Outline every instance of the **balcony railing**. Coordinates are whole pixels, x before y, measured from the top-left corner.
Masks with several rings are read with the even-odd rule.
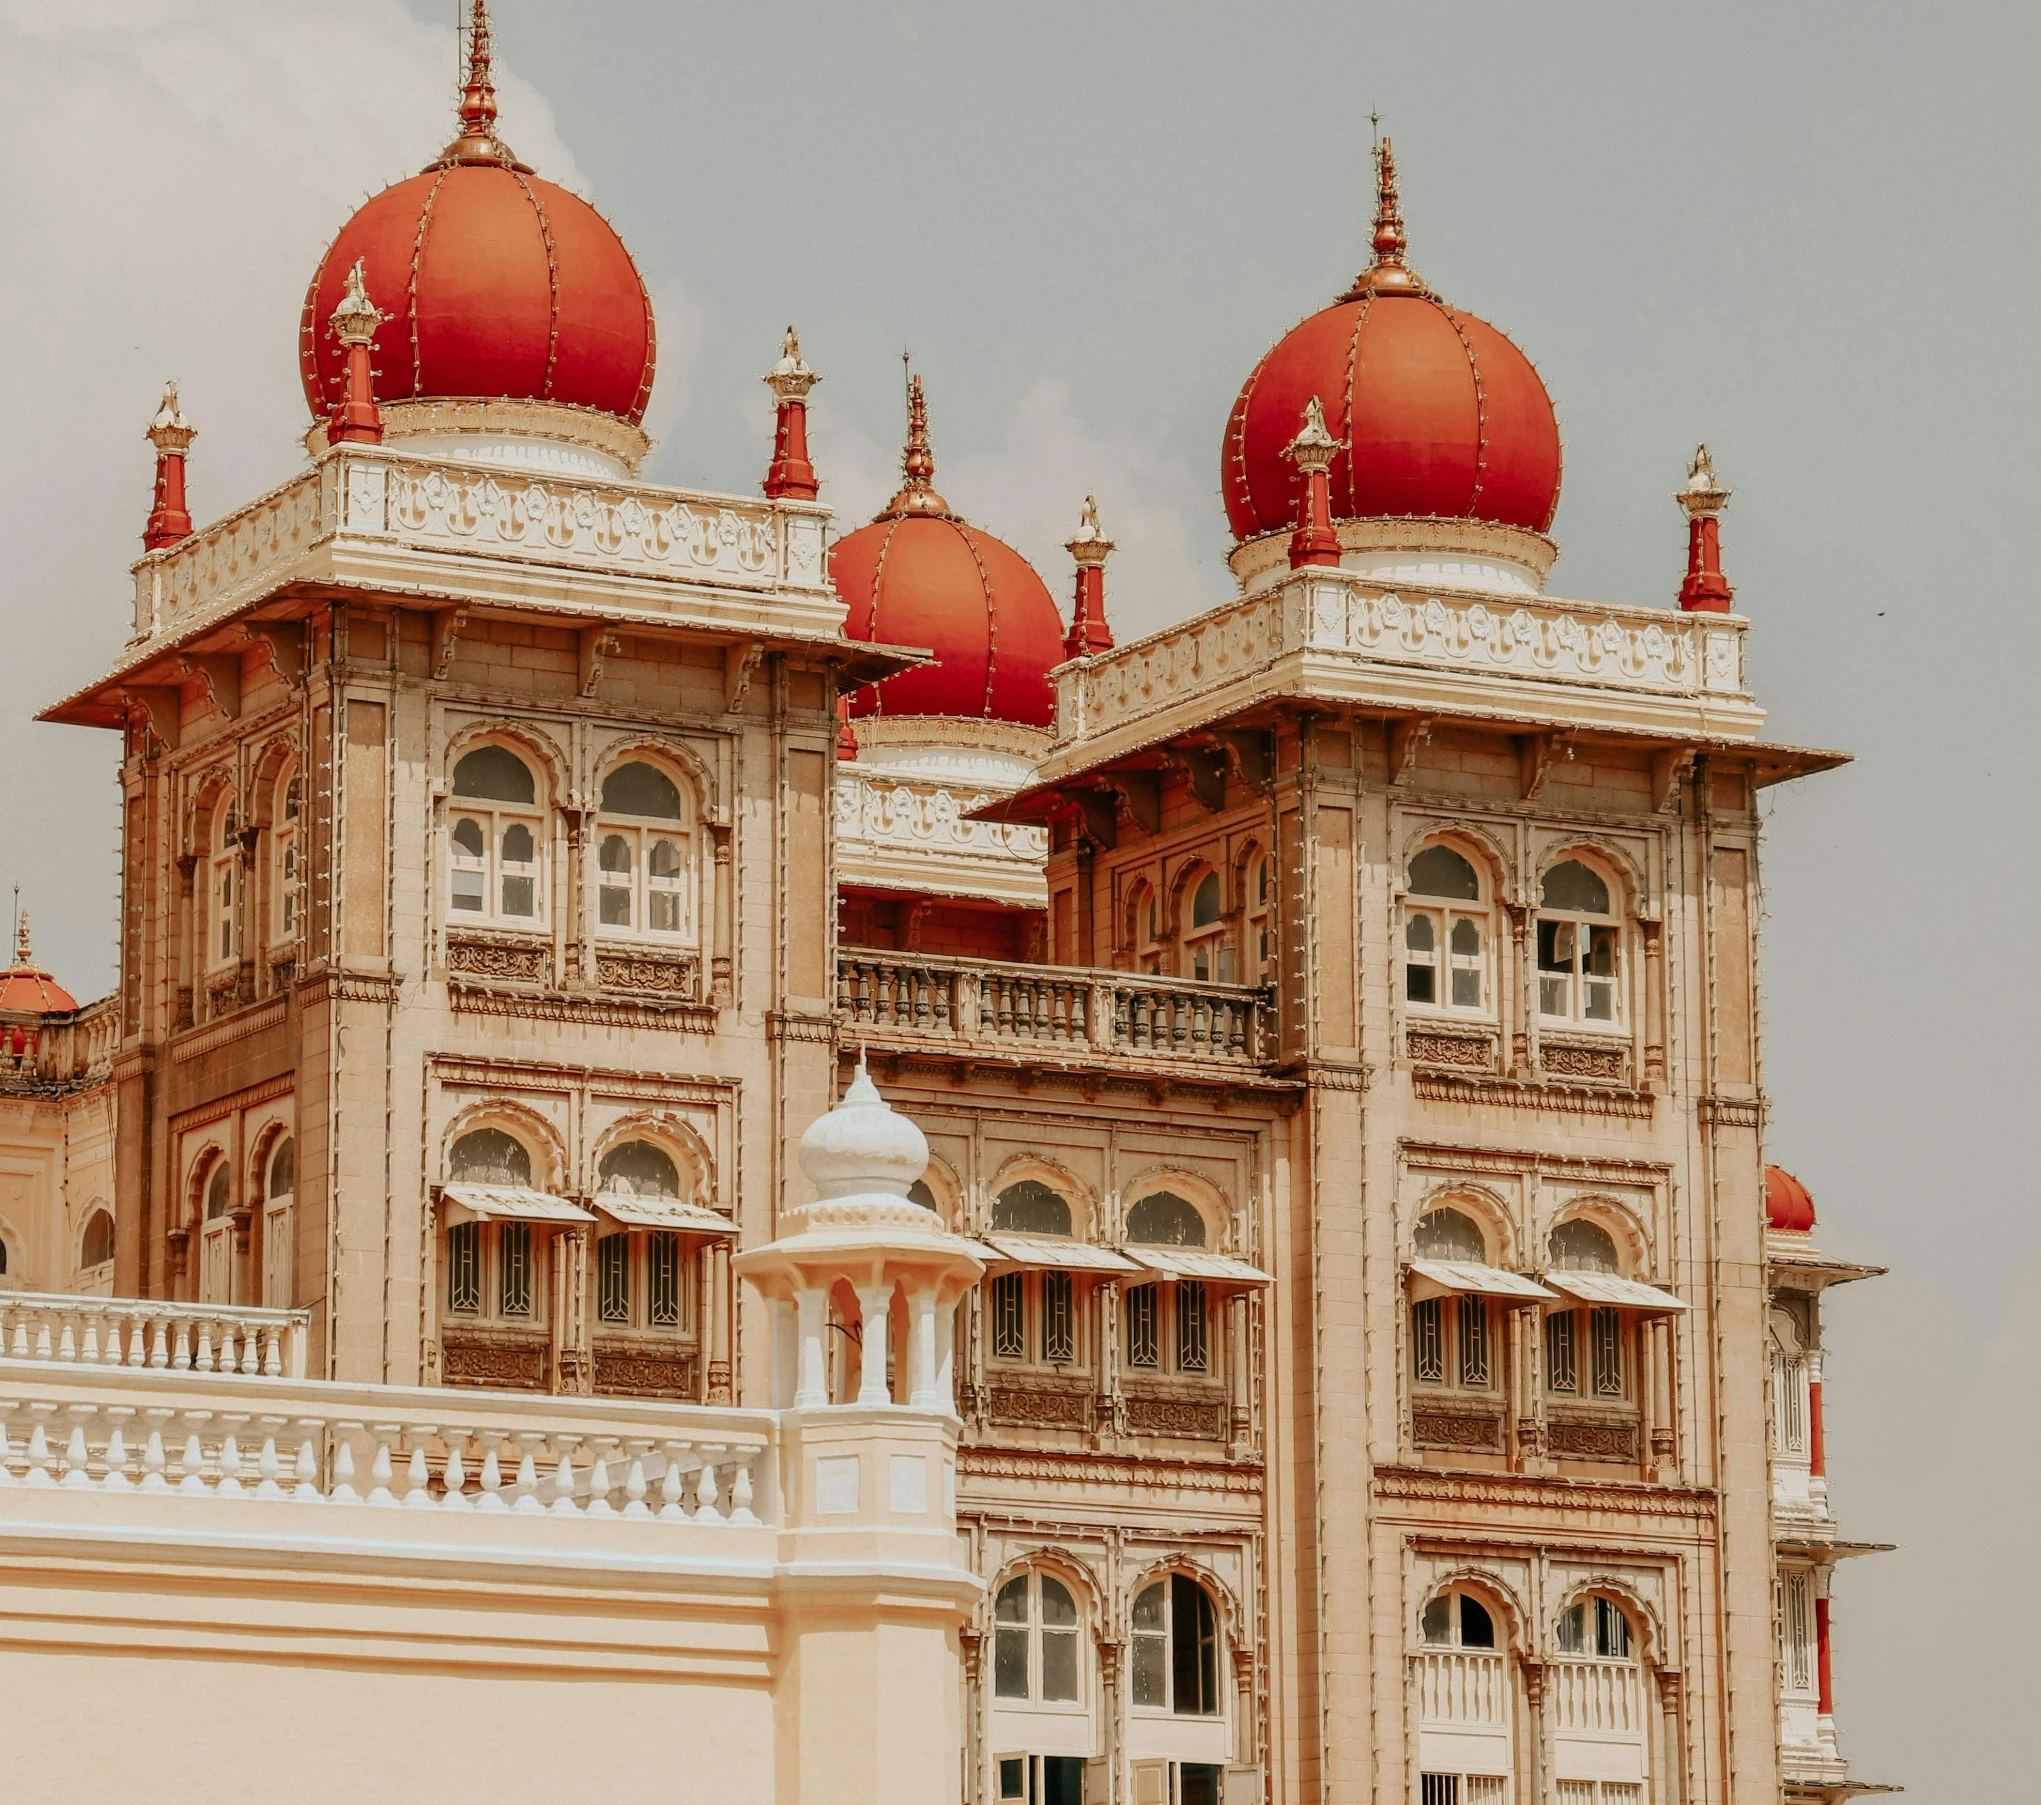
[[[1267,1000],[1260,990],[1082,968],[1020,965],[863,949],[842,950],[838,963],[838,1010],[851,1031],[1071,1055],[1115,1055],[1213,1066],[1252,1067],[1265,1059]]]
[[[0,1291],[0,1355],[12,1360],[217,1374],[296,1378],[304,1377],[309,1311]]]
[[[109,1075],[120,1035],[116,999],[108,996],[56,1021],[12,1015],[0,1020],[0,1090],[64,1089]]]
[[[370,1386],[196,1372],[98,1372],[88,1367],[0,1360],[0,1486],[281,1500],[310,1504],[653,1521],[743,1527],[769,1521],[775,1507],[771,1462],[777,1424],[765,1413],[665,1404]]]

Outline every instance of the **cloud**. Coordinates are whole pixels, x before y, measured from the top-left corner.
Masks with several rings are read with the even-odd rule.
[[[0,440],[0,529],[10,550],[0,598],[0,763],[11,785],[0,885],[19,880],[38,924],[38,950],[81,995],[94,995],[113,978],[115,736],[32,724],[32,713],[106,669],[131,624],[127,572],[149,504],[152,463],[142,435],[167,375],[180,377],[184,410],[199,431],[190,474],[194,517],[216,519],[298,469],[307,414],[296,371],[303,289],[328,241],[366,195],[417,170],[453,135],[454,30],[418,21],[400,0],[360,0],[343,11],[295,0],[0,0],[0,317],[8,322],[6,421]],[[581,186],[546,100],[500,61],[497,71],[504,135],[520,155],[557,183]],[[679,402],[699,332],[676,292],[661,289]]]

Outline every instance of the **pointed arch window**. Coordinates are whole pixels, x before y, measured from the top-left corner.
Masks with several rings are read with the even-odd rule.
[[[448,908],[453,920],[529,928],[543,921],[545,892],[542,876],[545,822],[538,803],[538,786],[530,766],[508,747],[489,742],[466,753],[454,766],[449,841]]]
[[[1058,1578],[1046,1573],[1024,1573],[1001,1586],[994,1604],[994,1694],[1000,1701],[1053,1704],[1079,1702],[1081,1698],[1080,1614],[1074,1596]]]
[[[1219,1713],[1219,1644],[1217,1614],[1207,1589],[1185,1574],[1173,1574],[1144,1588],[1134,1600],[1131,1625],[1131,1701],[1136,1708],[1166,1711],[1179,1715],[1211,1716]]]
[[[1627,1353],[1632,1327],[1622,1311],[1608,1306],[1546,1311],[1546,1388],[1555,1394],[1587,1400],[1620,1401],[1628,1395]],[[1574,1218],[1556,1225],[1549,1239],[1550,1264],[1555,1270],[1618,1275],[1621,1266],[1615,1241],[1607,1229],[1587,1218]]]
[[[230,795],[222,799],[215,810],[209,871],[208,969],[217,971],[235,963],[239,955],[242,917],[241,858],[238,815],[234,798]]]
[[[1207,869],[1189,889],[1184,906],[1182,972],[1197,981],[1224,982],[1231,980],[1231,960],[1225,943],[1226,929],[1221,878],[1217,870]]]
[[[1412,1377],[1420,1385],[1486,1393],[1497,1390],[1501,1381],[1500,1338],[1497,1333],[1495,1300],[1485,1294],[1466,1292],[1453,1295],[1425,1297],[1411,1304]],[[1479,1266],[1488,1265],[1486,1238],[1471,1216],[1449,1206],[1430,1210],[1416,1225],[1413,1245],[1416,1258]]]
[[[613,768],[603,780],[597,829],[598,923],[603,936],[683,943],[694,938],[693,876],[696,868],[692,813],[686,792],[663,768],[645,760],[632,760]]]
[[[274,929],[277,940],[284,943],[296,938],[300,930],[302,780],[298,769],[290,769],[278,784],[272,841],[272,884],[274,899]]]

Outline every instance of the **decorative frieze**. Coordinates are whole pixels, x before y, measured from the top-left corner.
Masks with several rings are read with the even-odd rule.
[[[1018,1483],[1078,1486],[1107,1495],[1121,1490],[1211,1492],[1250,1500],[1260,1498],[1264,1488],[1264,1472],[1259,1464],[1227,1461],[1215,1455],[1209,1462],[1151,1456],[1138,1459],[1062,1450],[1016,1450],[968,1445],[959,1450],[959,1481],[1008,1485]]]
[[[691,1399],[696,1393],[696,1363],[692,1354],[660,1353],[639,1347],[596,1340],[593,1351],[594,1361],[593,1390],[597,1395]]]
[[[1489,1033],[1468,1033],[1437,1028],[1411,1026],[1406,1035],[1406,1054],[1414,1064],[1492,1072],[1496,1065],[1496,1035]]]
[[[1380,1502],[1428,1506],[1467,1506],[1550,1511],[1557,1520],[1581,1523],[1592,1513],[1618,1513],[1636,1516],[1680,1518],[1712,1522],[1718,1511],[1714,1492],[1575,1478],[1543,1478],[1526,1475],[1454,1474],[1418,1467],[1379,1467],[1373,1476],[1373,1494]]]
[[[1542,1070],[1556,1077],[1622,1083],[1628,1076],[1629,1054],[1626,1046],[1565,1041],[1543,1038],[1539,1046],[1539,1062]]]
[[[446,964],[448,972],[499,981],[544,983],[550,975],[550,944],[542,941],[466,935],[449,935],[446,947]]]
[[[543,1338],[475,1334],[471,1335],[448,1334],[442,1338],[441,1373],[445,1384],[479,1386],[500,1389],[545,1391],[548,1386],[548,1342]]]
[[[1092,1422],[1093,1394],[1086,1385],[1012,1384],[989,1385],[985,1394],[985,1414],[989,1421],[1007,1426],[1087,1430]]]
[[[1229,1426],[1229,1413],[1224,1398],[1200,1398],[1148,1394],[1130,1390],[1121,1402],[1127,1431],[1137,1434],[1152,1434],[1187,1439],[1226,1440]]]
[[[1498,1411],[1468,1412],[1439,1409],[1420,1409],[1412,1413],[1412,1440],[1416,1446],[1451,1450],[1497,1452],[1501,1449],[1503,1419]]]
[[[1653,1114],[1655,1098],[1649,1093],[1613,1088],[1606,1089],[1575,1084],[1528,1082],[1498,1077],[1479,1078],[1434,1070],[1417,1070],[1413,1075],[1413,1094],[1425,1100],[1521,1109],[1538,1109],[1584,1116],[1649,1121]]]
[[[654,954],[599,951],[597,957],[597,980],[599,987],[666,999],[693,1001],[699,996],[699,960],[696,955],[664,956]]]
[[[1546,1449],[1553,1457],[1634,1462],[1638,1459],[1638,1428],[1634,1421],[1586,1420],[1556,1418],[1548,1421],[1546,1429]]]

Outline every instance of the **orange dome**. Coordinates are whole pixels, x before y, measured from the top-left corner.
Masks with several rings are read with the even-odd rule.
[[[313,413],[328,415],[344,395],[347,353],[326,328],[355,260],[364,258],[368,295],[385,313],[372,349],[376,401],[391,403],[422,399],[537,400],[591,409],[639,423],[655,373],[656,338],[649,298],[634,262],[616,232],[586,201],[530,173],[495,136],[487,24],[478,11],[458,138],[427,171],[388,188],[361,207],[330,246],[307,292],[301,323],[301,377]]]
[[[16,959],[12,966],[0,974],[0,1011],[33,1014],[54,1014],[73,1012],[77,1007],[76,1000],[33,960],[28,919],[24,911],[18,923]]]
[[[897,674],[859,692],[849,703],[852,715],[918,715],[992,719],[1043,729],[1054,723],[1054,696],[1047,672],[1064,660],[1063,623],[1043,580],[1025,558],[1001,540],[960,520],[931,486],[933,471],[921,382],[916,376],[910,389],[910,434],[903,462],[907,482],[875,521],[842,537],[831,550],[831,575],[848,611],[845,631],[855,639],[933,649],[936,662]]]
[[[1334,518],[1429,516],[1493,522],[1542,534],[1551,524],[1561,485],[1561,443],[1552,403],[1531,361],[1496,327],[1440,302],[1403,262],[1404,233],[1397,207],[1393,159],[1386,139],[1380,154],[1380,196],[1372,266],[1340,300],[1300,323],[1266,355],[1244,385],[1228,420],[1221,481],[1231,529],[1242,540],[1295,525],[1303,486],[1299,467],[1282,456],[1313,397],[1320,400],[1328,429],[1346,446],[1329,467],[1330,500]]]
[[[1817,1222],[1812,1195],[1798,1179],[1777,1165],[1768,1165],[1765,1169],[1767,1222],[1773,1231],[1805,1233],[1812,1230]]]

